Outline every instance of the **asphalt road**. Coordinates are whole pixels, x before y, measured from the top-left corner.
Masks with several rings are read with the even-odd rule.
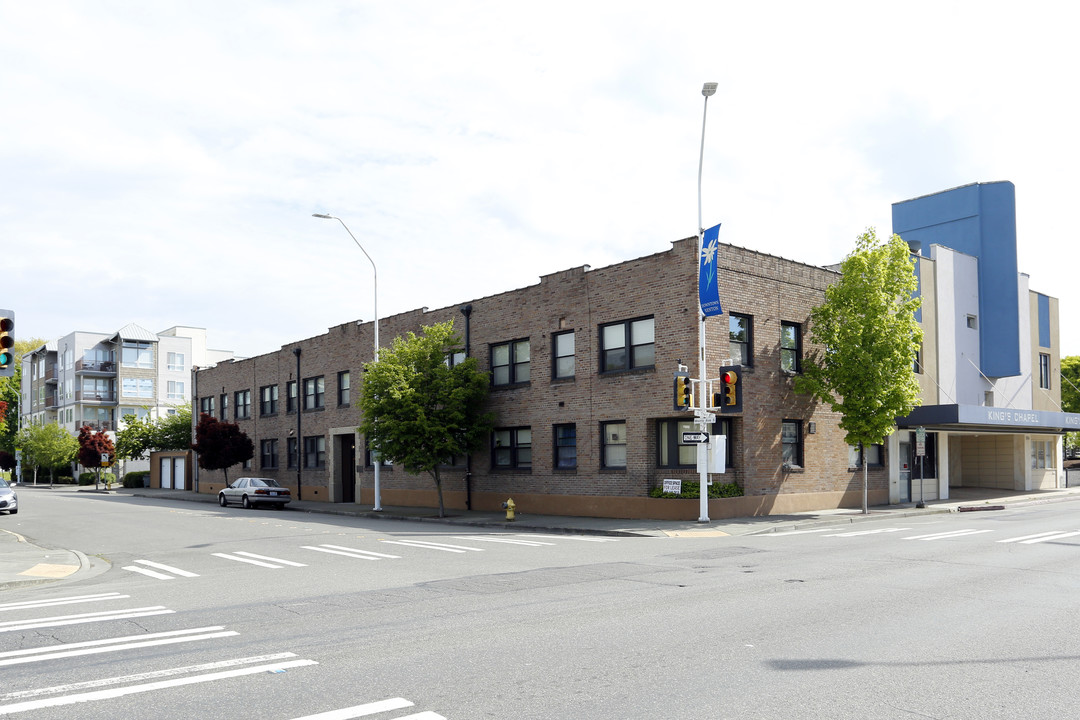
[[[491,718],[957,718],[1076,717],[1077,606],[1080,577],[1080,523],[1075,502],[1032,506],[996,512],[939,515],[740,537],[615,538],[556,536],[211,506],[114,496],[26,494],[19,516],[0,518],[5,526],[41,544],[75,549],[108,561],[110,569],[94,577],[0,593],[0,714],[29,718],[205,718],[425,720]]]

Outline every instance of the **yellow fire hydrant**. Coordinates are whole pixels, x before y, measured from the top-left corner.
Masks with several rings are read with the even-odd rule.
[[[502,507],[506,510],[506,521],[515,521],[515,510],[516,506],[512,498],[502,503]]]

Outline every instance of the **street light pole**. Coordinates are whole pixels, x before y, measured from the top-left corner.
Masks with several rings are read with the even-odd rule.
[[[373,271],[374,305],[374,349],[373,358],[377,363],[379,348],[379,317],[377,307],[377,268],[371,257],[359,242],[345,223],[338,217],[327,214],[312,214],[316,218],[337,220],[344,228],[372,265]],[[381,498],[380,471],[381,460],[377,457],[377,453],[372,451],[372,459],[374,470],[374,511],[382,511]]]
[[[697,412],[698,426],[703,433],[710,433],[706,417],[708,407],[705,323],[706,316],[699,309],[699,407]],[[697,262],[700,263],[704,248],[704,230],[702,222],[702,199],[701,188],[707,107],[708,98],[716,92],[717,83],[709,82],[704,84],[701,92],[704,97],[703,122],[699,155],[698,190],[698,247]],[[698,445],[699,469],[699,522],[709,522],[708,503],[708,445]],[[703,463],[701,456],[703,452],[706,456]]]

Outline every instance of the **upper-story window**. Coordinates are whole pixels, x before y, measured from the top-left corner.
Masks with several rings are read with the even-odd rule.
[[[1050,354],[1040,353],[1039,356],[1039,387],[1045,389],[1050,389]]]
[[[308,410],[324,408],[324,401],[325,385],[323,376],[304,379],[304,409]]]
[[[351,397],[351,383],[349,371],[343,371],[338,373],[338,387],[337,391],[338,395],[338,405],[341,406],[349,405]]]
[[[795,373],[801,372],[802,343],[801,338],[801,326],[797,323],[782,321],[781,326],[780,357],[781,361],[781,369],[786,372]]]
[[[260,414],[265,416],[276,414],[278,410],[278,384],[260,387]]]
[[[747,366],[752,365],[752,320],[751,316],[732,313],[729,316],[729,351],[732,363]]]
[[[228,396],[225,392],[219,395],[220,403],[220,412],[219,419],[222,421],[228,421]]]
[[[236,420],[250,418],[251,402],[251,390],[243,390],[235,392],[235,407],[234,414]]]
[[[531,361],[530,340],[523,339],[491,346],[491,361],[492,383],[497,386],[529,382]]]
[[[287,407],[286,411],[290,413],[297,411],[297,380],[286,382]]]
[[[654,318],[650,317],[614,323],[601,326],[601,372],[622,371],[655,366],[655,341]]]
[[[124,341],[122,346],[121,361],[123,367],[134,368],[153,368],[153,344],[148,342],[128,341]]]
[[[186,358],[184,353],[168,352],[167,355],[167,369],[171,371],[186,371]]]
[[[575,335],[574,331],[559,332],[553,336],[553,377],[557,379],[571,378],[575,376]]]
[[[185,382],[181,381],[171,381],[167,381],[167,400],[182,400],[186,399]]]
[[[215,413],[215,399],[212,395],[208,397],[204,397],[200,399],[200,412],[209,415],[213,417]]]

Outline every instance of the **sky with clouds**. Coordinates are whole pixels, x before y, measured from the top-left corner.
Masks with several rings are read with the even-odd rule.
[[[1009,180],[1016,184],[1019,268],[1030,275],[1032,289],[1060,298],[1062,354],[1080,354],[1080,285],[1075,280],[1076,243],[1069,235],[1080,161],[1074,32],[1061,3],[947,2],[681,2],[393,2],[198,0],[180,2],[0,0],[0,234],[5,266],[4,304],[18,311],[18,337],[55,338],[74,330],[113,331],[133,322],[156,332],[176,324],[206,327],[211,346],[252,356],[373,314],[372,267],[339,223],[310,217],[325,212],[341,217],[377,264],[379,315],[446,306],[536,283],[541,275],[584,264],[599,267],[665,250],[697,230],[697,171],[705,80],[720,84],[709,102],[702,183],[704,225],[723,222],[720,241],[817,265],[839,262],[867,226],[891,232],[891,203],[973,182]]]

